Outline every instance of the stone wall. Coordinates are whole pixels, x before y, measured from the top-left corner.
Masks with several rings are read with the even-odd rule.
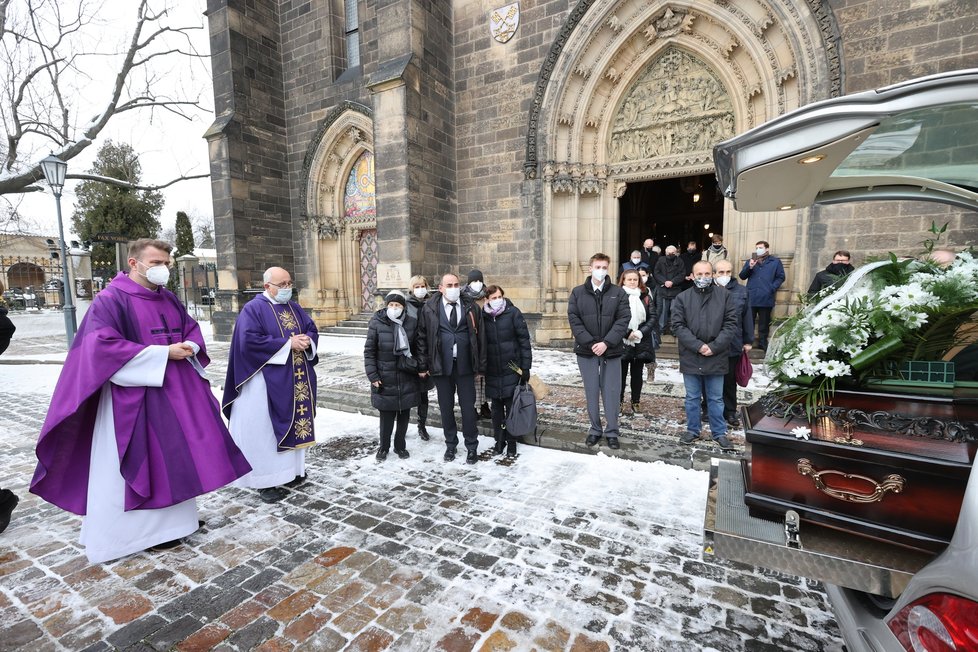
[[[242,290],[262,286],[262,271],[273,264],[292,268],[294,251],[289,223],[292,207],[285,150],[286,131],[279,24],[278,3],[272,0],[209,0],[207,13],[210,26],[216,121],[207,133],[210,152],[220,293],[218,299],[221,309],[214,314],[215,334],[222,338],[229,337],[234,317],[247,297]]]
[[[945,0],[926,2],[915,0],[830,0],[843,37],[842,51],[844,66],[845,93],[849,94],[873,89],[929,74],[978,66],[978,14],[974,0]],[[810,230],[810,246],[822,253],[809,271],[811,275],[831,262],[831,253],[838,249],[851,250],[858,266],[869,257],[884,255],[889,251],[906,255],[918,254],[932,222],[950,224],[945,242],[957,248],[978,245],[978,221],[973,213],[937,204],[921,202],[868,202],[815,208]],[[971,159],[978,157],[978,146],[972,146]]]

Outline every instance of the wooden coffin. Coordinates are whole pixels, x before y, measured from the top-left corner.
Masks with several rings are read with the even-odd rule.
[[[830,406],[821,409],[811,424],[800,409],[770,395],[745,410],[746,439],[749,444],[749,461],[745,462],[746,503],[752,516],[783,516],[788,509],[796,510],[803,520],[928,552],[938,552],[947,545],[954,530],[978,444],[978,403],[950,398],[850,391],[837,391]],[[799,439],[791,430],[800,427],[810,428],[809,440]]]

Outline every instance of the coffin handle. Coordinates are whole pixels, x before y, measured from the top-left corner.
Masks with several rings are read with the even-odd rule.
[[[810,460],[801,457],[797,464],[798,473],[803,476],[809,476],[818,490],[833,498],[851,503],[872,503],[881,501],[887,492],[898,494],[903,492],[906,482],[902,476],[895,474],[888,475],[883,481],[878,482],[868,477],[830,469],[819,471],[813,466]],[[867,493],[832,487],[827,484],[822,476],[841,476],[848,480],[857,480],[866,482],[872,489],[872,493]]]

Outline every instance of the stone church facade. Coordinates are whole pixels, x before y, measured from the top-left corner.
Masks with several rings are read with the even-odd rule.
[[[741,263],[759,239],[767,240],[785,264],[789,278],[778,299],[786,311],[838,248],[851,250],[857,262],[888,251],[915,252],[931,222],[949,222],[950,245],[976,244],[978,223],[974,215],[932,204],[901,202],[843,205],[758,214],[739,214],[715,189],[711,151],[715,143],[802,105],[942,71],[978,66],[978,14],[971,0],[277,0],[208,0],[217,121],[208,130],[221,293],[216,334],[227,337],[235,314],[270,264],[288,267],[301,288],[301,300],[323,327],[373,306],[377,291],[404,286],[413,273],[436,279],[444,272],[478,268],[528,314],[538,343],[567,338],[566,303],[570,288],[582,281],[591,253],[607,251],[616,265],[647,236],[656,235],[659,244],[708,243],[709,233],[722,232],[731,254]]]

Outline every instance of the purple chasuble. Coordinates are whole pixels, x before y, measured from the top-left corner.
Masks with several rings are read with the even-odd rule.
[[[269,360],[282,348],[292,335],[305,334],[318,346],[318,331],[313,321],[295,301],[284,304],[274,303],[263,295],[258,295],[244,306],[235,323],[222,403],[225,416],[229,417],[242,385],[256,373],[261,370],[267,389],[268,406],[278,452],[315,445],[314,429],[317,383],[314,365],[318,363],[318,356],[308,360],[304,351],[291,351],[287,364],[268,364]]]
[[[191,340],[201,348],[196,358],[203,367],[209,363],[200,329],[173,293],[163,287],[152,292],[120,273],[95,298],[78,331],[57,384],[36,448],[38,463],[29,491],[66,510],[83,516],[86,512],[92,440],[101,391],[110,378],[148,345],[167,345]],[[126,483],[125,510],[166,508],[219,488],[248,473],[252,469],[229,435],[207,380],[200,376],[189,360],[168,360],[162,387],[126,387],[110,384],[121,473]]]

